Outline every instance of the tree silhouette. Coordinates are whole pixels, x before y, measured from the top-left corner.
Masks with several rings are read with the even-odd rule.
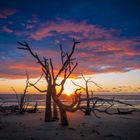
[[[23,50],[27,51],[36,59],[37,63],[39,63],[45,76],[45,77],[47,84],[46,97],[46,102],[45,117],[45,121],[51,121],[54,119],[52,118],[57,118],[57,110],[56,105],[59,107],[61,120],[61,124],[64,125],[68,125],[68,121],[66,111],[73,112],[80,108],[79,107],[81,102],[80,98],[80,94],[77,93],[81,90],[79,89],[75,90],[73,99],[71,104],[69,105],[65,105],[59,98],[62,93],[64,89],[64,85],[67,79],[68,79],[75,69],[77,66],[79,64],[74,61],[77,59],[73,58],[73,55],[77,44],[79,43],[81,43],[74,40],[73,39],[73,44],[72,48],[70,52],[65,52],[62,47],[62,45],[60,45],[61,56],[61,60],[62,66],[61,64],[60,68],[56,74],[54,72],[54,65],[52,59],[50,58],[43,57],[42,59],[39,57],[37,53],[33,52],[33,51],[27,42],[18,42],[20,46],[20,47],[17,48]],[[52,114],[51,101],[53,98],[54,104],[53,102],[54,112],[52,117]],[[58,79],[61,75],[62,79],[60,83],[57,83]],[[60,91],[57,91],[57,87],[59,86],[60,87]],[[37,90],[37,87],[36,88]]]
[[[28,100],[27,95],[27,90],[30,86],[29,81],[29,76],[27,72],[26,73],[27,79],[26,80],[26,84],[23,92],[20,96],[20,98],[16,91],[13,87],[11,87],[14,92],[16,96],[19,109],[19,113],[22,114],[26,111],[28,104],[26,104],[27,100]]]
[[[86,79],[82,73],[82,77],[85,83],[85,86],[80,86],[82,85],[77,84],[72,81],[73,84],[79,87],[85,91],[86,95],[86,100],[87,98],[86,103],[86,109],[82,111],[86,114],[84,115],[90,115],[91,113],[90,99],[89,101],[90,97],[91,99],[90,94],[89,87],[89,83],[93,83],[95,85],[100,88],[102,88],[102,87],[98,85],[98,84],[91,80],[91,78]],[[93,92],[91,90],[91,96],[93,96]]]

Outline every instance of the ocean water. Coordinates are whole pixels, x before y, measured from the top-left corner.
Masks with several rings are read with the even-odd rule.
[[[115,97],[116,100],[118,100],[122,101],[126,103],[129,103],[133,105],[138,108],[140,108],[140,95],[128,94],[130,95],[125,95],[111,94],[113,95],[105,94],[101,95],[97,94],[95,95],[94,96],[94,97],[98,97],[108,99],[113,99]],[[27,96],[27,100],[26,100],[31,108],[36,102],[38,103],[38,107],[41,108],[45,108],[45,103],[46,99],[45,101],[46,95],[44,94],[28,94]],[[15,94],[0,94],[0,105],[7,106],[14,105],[18,105],[17,98]],[[69,97],[70,98],[66,97],[68,98],[61,98],[61,99],[64,103],[69,104],[71,102],[71,98]],[[86,96],[84,95],[81,97],[83,98]],[[85,102],[82,102],[82,104],[85,104]],[[21,96],[19,95],[18,95],[19,97]],[[119,105],[118,103],[117,106]]]

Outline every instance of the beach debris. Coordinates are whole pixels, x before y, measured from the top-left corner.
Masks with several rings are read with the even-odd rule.
[[[68,129],[73,131],[77,130],[75,128],[71,127],[70,127]]]
[[[36,140],[32,137],[26,137],[25,140]]]
[[[89,83],[92,83],[97,86],[97,87],[102,89],[102,87],[98,84],[90,79],[92,78],[91,77],[87,79],[88,78],[85,78],[83,74],[81,74],[83,81],[84,79],[85,85],[86,86],[82,86],[78,84],[76,84],[76,83],[72,81],[72,83],[76,86],[80,87],[82,90],[83,88],[83,90],[86,94],[86,100],[87,98],[86,103],[86,108],[85,109],[81,108],[79,109],[83,112],[85,112],[83,113],[87,116],[91,115],[91,111],[92,111],[90,106],[91,106],[89,98],[90,98],[89,85]],[[93,92],[91,92],[91,99],[93,96]]]
[[[15,105],[7,107],[12,111],[10,112],[19,112],[19,114],[24,114],[25,112],[32,113],[36,113],[38,109],[37,106],[38,108],[38,104],[36,101],[33,107],[32,108],[28,108],[29,104],[29,95],[27,93],[28,91],[26,90],[30,87],[31,87],[29,80],[29,75],[26,71],[26,78],[27,76],[26,83],[24,90],[22,94],[18,94],[16,90],[12,87],[11,87],[14,92],[16,96],[18,106],[17,104],[15,107]]]
[[[16,90],[12,87],[11,87],[14,92],[16,96],[19,109],[19,113],[22,114],[25,112],[28,106],[28,102],[26,101],[28,101],[28,97],[27,93],[28,91],[26,90],[30,87],[29,80],[29,76],[27,72],[26,73],[26,77],[27,77],[25,86],[24,90],[22,94],[18,95]]]
[[[30,109],[26,109],[26,112],[31,113],[36,113],[38,110],[38,103],[36,102],[34,106],[32,106],[34,107]]]
[[[133,106],[132,104],[126,103],[116,99],[115,98],[114,96],[113,99],[106,99],[97,97],[93,97],[91,98],[81,98],[81,103],[82,101],[86,101],[88,100],[92,101],[93,105],[90,107],[89,108],[93,114],[94,115],[98,118],[100,118],[100,116],[96,114],[96,112],[105,113],[109,115],[123,115],[132,114],[132,113],[137,111],[138,109]],[[116,105],[114,104],[120,104],[125,106],[129,106],[128,107],[127,109],[122,109],[124,108],[121,109],[117,107],[113,107]],[[80,110],[83,112],[85,112],[87,108],[87,106],[82,105],[81,107],[80,105]]]
[[[54,134],[58,135],[60,133],[57,132]]]
[[[103,136],[108,139],[110,138],[114,140],[119,140],[123,137],[115,135],[111,133]]]
[[[92,131],[90,132],[95,133],[98,135],[100,135],[100,134],[97,130],[93,129],[92,130]]]
[[[88,123],[84,122],[80,124],[83,126],[88,125],[86,124]]]

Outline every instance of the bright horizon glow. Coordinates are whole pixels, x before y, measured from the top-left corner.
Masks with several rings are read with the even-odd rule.
[[[135,70],[131,71],[123,73],[105,73],[101,74],[89,75],[86,77],[93,77],[91,80],[101,85],[103,88],[102,90],[96,87],[95,85],[91,84],[89,89],[91,90],[91,88],[94,92],[101,93],[132,93],[139,94],[140,92],[140,70]],[[11,87],[14,87],[17,91],[18,93],[22,93],[23,91],[26,80],[27,79],[13,79],[15,80],[9,79],[1,79],[0,82],[1,87],[0,88],[0,93],[13,93]],[[70,95],[79,87],[77,87],[70,81],[73,81],[78,84],[82,86],[84,86],[84,80],[79,78],[77,79],[71,78],[67,80],[64,87],[64,92],[66,95]],[[38,86],[42,89],[45,89],[46,83],[44,80],[41,80],[39,84],[38,82]],[[32,88],[29,89],[29,93],[40,93],[32,87]],[[30,79],[31,82],[36,81],[36,79]],[[129,80],[130,79],[132,80]]]

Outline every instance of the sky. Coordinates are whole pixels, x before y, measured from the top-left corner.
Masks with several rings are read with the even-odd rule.
[[[17,49],[18,46],[17,41],[27,41],[31,46],[34,51],[38,52],[39,56],[44,56],[48,58],[52,58],[57,69],[60,65],[60,55],[59,44],[63,45],[64,50],[70,50],[72,45],[72,39],[74,38],[80,42],[75,51],[75,58],[77,58],[78,66],[74,73],[76,79],[69,79],[65,86],[65,92],[72,92],[75,88],[70,81],[72,80],[84,86],[84,82],[80,78],[81,73],[85,75],[101,85],[104,89],[96,89],[94,85],[90,85],[93,90],[100,92],[134,93],[139,94],[140,92],[140,14],[139,10],[140,4],[140,0],[65,0],[16,0],[12,1],[8,0],[1,0],[0,3],[0,93],[11,93],[11,86],[15,87],[20,93],[23,90],[26,77],[25,72],[27,70],[33,80],[41,75],[41,69],[32,57],[26,52]],[[44,83],[42,87],[46,84]]]

